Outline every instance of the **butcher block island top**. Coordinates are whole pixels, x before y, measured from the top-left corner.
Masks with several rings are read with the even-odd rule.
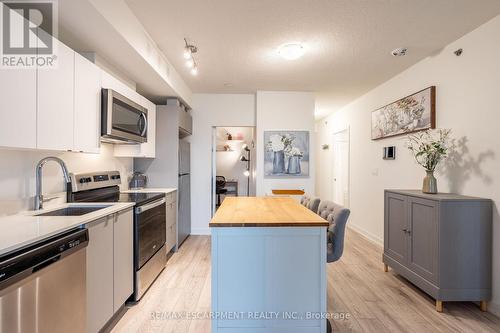
[[[329,223],[318,215],[301,205],[295,200],[289,197],[226,197],[208,226],[213,227],[328,227]]]

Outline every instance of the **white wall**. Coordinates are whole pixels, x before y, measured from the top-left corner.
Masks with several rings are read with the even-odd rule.
[[[178,149],[179,145],[178,128],[179,120],[178,107],[174,105],[158,105],[156,109],[156,150],[154,159],[148,158],[134,158],[134,171],[143,172],[148,176],[148,187],[165,188],[178,188]]]
[[[191,144],[191,202],[192,234],[209,234],[208,224],[211,218],[211,187],[212,165],[212,151],[213,127],[220,126],[255,126],[255,95],[249,94],[194,94],[192,100],[193,134],[190,138]]]
[[[250,150],[250,161],[250,172],[253,173],[254,169],[252,162],[254,161],[255,153],[255,149],[251,147],[254,140],[254,127],[217,127],[217,135],[216,170],[216,174],[224,177],[228,180],[238,180],[238,196],[247,196],[247,187],[249,187],[249,196],[255,195],[255,177],[250,177],[249,186],[247,184],[249,179],[244,174],[244,172],[247,168],[247,162],[243,162],[239,159],[242,155],[247,156],[247,154],[242,148],[244,144],[247,144]],[[226,133],[232,133],[233,137],[232,142],[227,140]],[[231,147],[231,151],[224,151],[223,148],[226,143]],[[238,134],[242,136],[241,141],[234,137]]]
[[[70,173],[81,173],[85,172],[117,170],[121,173],[123,180],[122,188],[128,188],[127,179],[132,171],[133,158],[117,158],[113,156],[113,146],[108,144],[102,144],[100,154],[89,154],[69,152],[35,151],[24,151],[0,149],[0,215],[6,215],[14,213],[20,210],[24,210],[30,208],[26,205],[32,205],[33,197],[35,193],[35,167],[39,160],[48,156],[55,156],[61,158],[66,164]],[[43,192],[47,198],[52,194],[58,193],[66,191],[61,170],[58,164],[50,162],[44,166],[43,173]],[[49,207],[51,202],[44,205]]]
[[[256,110],[257,124],[257,195],[260,196],[270,194],[272,189],[303,189],[308,193],[314,193],[315,183],[315,158],[314,107],[315,101],[314,94],[305,92],[285,92],[259,91],[257,94],[257,106]],[[269,130],[310,130],[310,162],[309,169],[310,175],[306,178],[284,178],[280,179],[263,177],[264,162],[264,131]]]
[[[352,213],[350,225],[378,242],[383,241],[383,189],[388,188],[420,188],[424,173],[423,169],[417,166],[404,146],[404,138],[393,138],[376,141],[370,139],[371,111],[398,99],[432,85],[437,86],[437,128],[452,128],[454,137],[461,143],[458,154],[437,174],[439,190],[489,198],[494,199],[493,244],[493,302],[491,308],[493,312],[500,313],[500,220],[498,210],[500,199],[499,183],[500,179],[500,108],[497,99],[500,87],[500,45],[497,40],[500,33],[500,20],[499,16],[441,50],[441,52],[422,61],[371,91],[337,112],[317,123],[319,145],[332,142],[332,133],[349,125],[351,132],[351,166],[350,170],[351,196],[350,200]],[[317,194],[324,198],[332,198],[331,150],[318,150],[319,160],[317,171]],[[396,145],[397,149],[396,161],[382,161],[382,146]],[[463,47],[463,56],[457,57],[452,52]]]

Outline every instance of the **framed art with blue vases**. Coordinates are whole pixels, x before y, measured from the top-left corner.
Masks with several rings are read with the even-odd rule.
[[[309,177],[309,159],[310,155],[309,138],[309,131],[299,130],[269,130],[264,132],[264,142],[265,146],[264,153],[264,176],[267,178],[280,178]]]

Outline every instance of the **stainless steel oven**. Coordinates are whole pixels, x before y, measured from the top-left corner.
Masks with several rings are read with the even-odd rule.
[[[134,248],[136,249],[134,253],[135,285],[134,292],[132,301],[138,301],[153,282],[165,266],[166,258],[165,244],[166,240],[166,202],[164,197],[160,199],[143,205],[136,206],[134,220]]]
[[[111,89],[102,89],[101,124],[101,140],[105,142],[118,143],[143,143],[147,141],[148,117],[147,109],[122,95]]]
[[[106,171],[78,174],[71,174],[72,186],[69,187],[68,202],[134,202],[134,245],[134,270],[129,273],[133,275],[134,283],[134,291],[127,303],[135,303],[140,300],[165,267],[167,259],[167,252],[165,248],[166,236],[166,204],[165,193],[161,192],[135,193],[121,193],[118,185],[122,182],[119,171]]]

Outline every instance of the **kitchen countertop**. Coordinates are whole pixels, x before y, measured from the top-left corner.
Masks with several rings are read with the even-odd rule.
[[[178,190],[175,188],[143,188],[141,189],[133,189],[121,191],[123,193],[153,193],[155,192],[170,193]]]
[[[0,217],[0,256],[12,251],[17,250],[63,232],[79,226],[84,225],[95,220],[117,212],[134,206],[134,202],[128,203],[104,203],[73,203],[60,205],[37,211],[29,211],[23,212],[13,215]],[[71,207],[94,206],[110,206],[90,213],[79,216],[33,216],[39,214],[73,206]]]
[[[289,197],[226,197],[222,204],[209,224],[210,227],[326,227],[330,224],[318,215],[301,205],[295,200]]]

